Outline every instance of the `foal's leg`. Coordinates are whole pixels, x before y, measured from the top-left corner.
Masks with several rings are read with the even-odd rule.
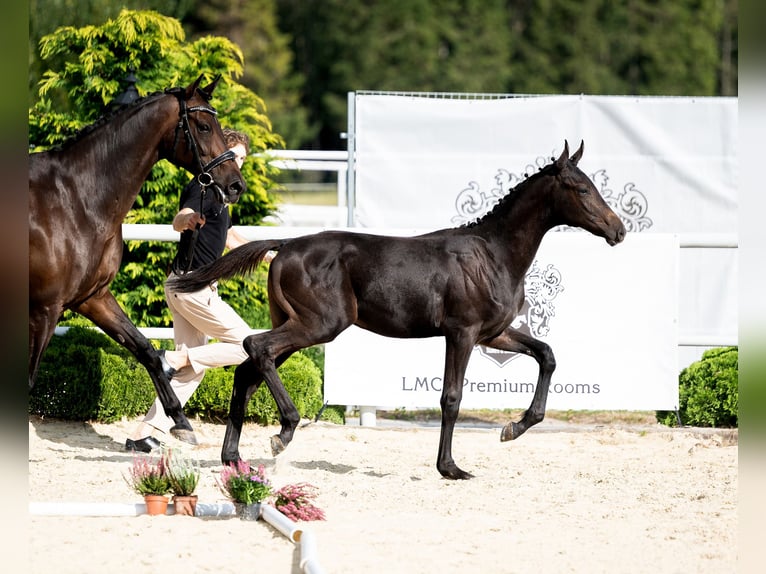
[[[241,458],[238,448],[245,416],[246,408],[253,395],[264,381],[264,377],[250,358],[235,368],[234,380],[227,421],[227,426],[222,448],[221,459],[224,464],[237,463]],[[293,432],[299,421],[299,415],[294,405],[285,391],[285,396],[290,406],[282,406],[277,402],[282,428],[281,434],[289,436],[288,443],[292,438]],[[287,443],[275,443],[280,439],[275,435],[271,440],[272,454],[275,456],[284,449]],[[283,355],[277,359],[275,365],[277,369],[290,355]],[[291,406],[295,416],[284,416],[283,409],[290,412]]]
[[[157,351],[128,318],[109,290],[103,289],[82,304],[75,310],[91,320],[107,334],[130,351],[147,370],[167,416],[173,419],[175,424],[169,431],[178,439],[191,444],[198,444],[193,430],[183,411],[179,400],[164,374]]]
[[[278,434],[271,437],[271,445],[272,453],[275,457],[284,450],[291,441],[300,420],[300,416],[296,408],[277,373],[277,369],[293,352],[323,341],[316,341],[307,337],[304,329],[294,329],[292,322],[288,322],[268,332],[249,336],[243,342],[243,346],[265,381],[276,403],[280,416],[281,428]]]
[[[222,448],[221,459],[224,464],[237,463],[241,458],[238,448],[247,405],[255,392],[263,381],[262,375],[255,367],[250,358],[236,367],[234,375],[234,380],[225,435]]]
[[[437,461],[437,470],[447,479],[468,479],[474,477],[471,473],[461,470],[454,461],[451,450],[454,427],[458,416],[462,396],[464,375],[473,345],[473,340],[463,334],[458,337],[447,336],[444,382],[440,401],[442,414],[441,429]]]
[[[519,422],[509,422],[501,431],[501,442],[516,439],[532,426],[543,420],[545,412],[550,380],[556,366],[555,357],[549,345],[513,328],[509,327],[500,335],[494,339],[481,343],[487,346],[498,349],[513,352],[519,352],[532,357],[537,361],[539,368],[538,380],[531,404]]]

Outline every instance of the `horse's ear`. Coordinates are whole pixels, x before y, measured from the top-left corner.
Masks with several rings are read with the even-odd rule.
[[[561,170],[565,167],[567,162],[569,158],[569,152],[568,143],[566,139],[564,149],[561,155],[555,162],[556,167]]]
[[[200,89],[203,94],[205,99],[209,101],[212,96],[212,93],[221,79],[221,75],[219,73],[209,85],[205,87]]]
[[[201,74],[195,81],[186,88],[185,93],[185,99],[187,100],[191,98],[197,90],[200,83],[203,77]]]
[[[575,165],[577,165],[582,156],[584,149],[584,142],[585,141],[581,140],[581,144],[579,148],[570,159],[571,162]]]
[[[205,96],[205,99],[209,101],[213,95],[213,91],[218,84],[221,80],[221,74],[218,74],[208,85],[203,88],[199,88]]]

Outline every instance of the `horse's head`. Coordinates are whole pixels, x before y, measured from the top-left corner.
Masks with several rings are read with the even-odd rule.
[[[235,203],[246,189],[246,185],[235,160],[235,153],[227,147],[221,127],[217,119],[217,112],[209,103],[212,93],[220,79],[219,75],[207,87],[200,87],[201,76],[185,89],[174,91],[179,103],[179,121],[176,129],[173,154],[177,162],[196,175],[201,184],[216,191],[216,197],[223,203]],[[186,146],[178,146],[179,128],[183,131]]]
[[[554,195],[554,209],[558,223],[582,228],[598,236],[604,237],[609,245],[614,246],[625,239],[626,230],[621,220],[607,204],[587,175],[576,166],[583,154],[584,142],[582,142],[578,150],[570,158],[568,144],[565,140],[565,146],[562,154],[555,162],[557,188]]]

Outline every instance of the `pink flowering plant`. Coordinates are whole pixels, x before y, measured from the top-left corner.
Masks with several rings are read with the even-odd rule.
[[[289,518],[294,521],[304,521],[325,520],[325,512],[313,504],[318,492],[318,488],[308,483],[304,482],[292,485],[287,485],[279,489],[274,493],[275,497],[274,505],[280,512]]]
[[[266,476],[263,465],[259,465],[257,469],[253,469],[246,461],[240,460],[235,464],[226,465],[221,472],[217,484],[224,495],[235,503],[252,504],[261,502],[271,495],[272,491],[271,483]]]
[[[156,460],[150,457],[139,455],[134,456],[132,466],[127,477],[124,477],[129,486],[136,492],[141,495],[165,495],[170,491],[171,487],[170,481],[167,475],[167,471],[164,456],[160,457]]]

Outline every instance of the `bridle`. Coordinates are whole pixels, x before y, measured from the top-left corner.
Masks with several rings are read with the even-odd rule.
[[[199,213],[202,213],[206,190],[209,186],[214,190],[220,203],[226,206],[228,202],[220,186],[216,184],[209,172],[216,167],[227,161],[234,161],[237,153],[232,149],[228,149],[205,165],[202,162],[197,144],[191,132],[188,114],[192,112],[205,112],[217,117],[217,111],[211,107],[202,105],[188,107],[186,102],[184,89],[171,90],[177,98],[179,103],[179,121],[176,127],[172,152],[172,156],[175,157],[180,131],[183,131],[187,145],[191,150],[199,172],[196,178],[201,188]],[[185,271],[189,271],[192,261],[201,223],[198,222],[192,234],[188,249],[187,260],[187,267]]]
[[[179,136],[179,131],[183,131],[187,146],[191,149],[198,171],[197,180],[200,185],[203,199],[207,187],[211,187],[217,194],[219,201],[224,205],[229,203],[220,186],[216,184],[209,172],[216,167],[227,161],[234,161],[236,157],[236,152],[230,148],[203,166],[197,144],[191,132],[188,114],[192,112],[205,112],[217,117],[217,111],[211,107],[202,105],[188,107],[186,103],[184,89],[171,90],[177,98],[179,103],[179,121],[176,127],[172,152],[172,156],[175,157]]]

